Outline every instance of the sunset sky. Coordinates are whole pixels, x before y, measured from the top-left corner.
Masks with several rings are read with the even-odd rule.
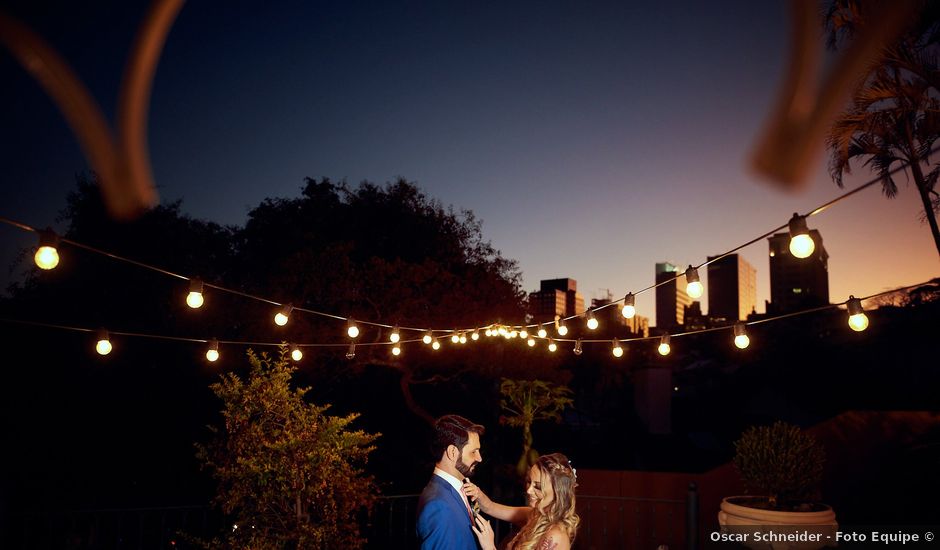
[[[287,2],[272,4],[240,2],[185,4],[170,34],[155,78],[149,123],[152,166],[162,201],[182,198],[185,213],[223,223],[242,224],[248,209],[266,197],[298,195],[304,176],[382,182],[403,176],[446,205],[472,210],[483,222],[484,235],[507,257],[518,260],[529,292],[544,278],[573,277],[587,300],[611,292],[616,297],[652,284],[655,263],[696,264],[786,222],[794,211],[805,212],[840,193],[827,174],[823,155],[804,193],[786,194],[750,173],[747,158],[773,102],[787,61],[789,23],[785,2],[759,2]],[[940,276],[940,264],[914,186],[901,175],[899,197],[887,201],[876,186],[808,221],[821,232],[828,253],[832,302]],[[50,225],[86,162],[58,110],[4,48],[0,50],[0,162],[4,166],[0,215],[38,226]],[[16,0],[0,8],[27,22],[66,56],[108,115],[112,117],[123,64],[145,8],[114,1],[87,3]],[[763,241],[742,251],[757,271],[759,312],[769,295],[767,244]],[[34,245],[35,237],[0,226],[0,264],[12,264],[17,247]],[[652,292],[637,297],[638,313],[653,318]],[[872,176],[860,165],[846,182],[853,187]]]

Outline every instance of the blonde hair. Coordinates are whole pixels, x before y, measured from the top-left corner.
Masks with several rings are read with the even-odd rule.
[[[567,535],[573,545],[580,519],[575,510],[575,489],[577,485],[575,471],[571,466],[569,460],[563,454],[555,453],[541,456],[535,464],[539,469],[543,479],[547,477],[554,491],[554,500],[543,510],[534,508],[527,522],[516,536],[510,541],[508,548],[512,550],[535,550],[542,539],[556,525]]]

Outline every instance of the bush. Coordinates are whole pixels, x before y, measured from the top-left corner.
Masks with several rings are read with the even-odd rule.
[[[821,481],[825,457],[823,448],[810,436],[802,431],[799,427],[779,421],[770,426],[753,426],[747,429],[735,444],[736,453],[733,462],[740,474],[747,490],[755,490],[769,497],[769,505],[773,508],[781,508],[788,503],[818,500],[818,486]]]

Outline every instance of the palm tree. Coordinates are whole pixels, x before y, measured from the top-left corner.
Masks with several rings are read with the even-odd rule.
[[[940,197],[936,190],[940,164],[930,164],[930,157],[935,143],[940,137],[940,73],[937,61],[940,22],[936,6],[925,4],[926,8],[917,22],[910,30],[886,48],[852,98],[851,105],[834,122],[827,139],[827,147],[830,153],[829,172],[835,182],[842,188],[844,174],[851,172],[850,162],[857,160],[880,176],[884,194],[891,199],[897,194],[897,186],[891,174],[898,165],[906,165],[905,171],[914,182],[922,201],[925,219],[930,227],[939,256],[940,252],[940,233],[935,214],[940,210]],[[865,3],[852,0],[834,0],[829,4],[824,21],[831,47],[837,47],[853,35],[859,25],[865,24]]]

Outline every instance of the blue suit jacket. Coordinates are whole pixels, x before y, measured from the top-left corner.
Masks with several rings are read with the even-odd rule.
[[[421,550],[478,550],[479,546],[475,535],[472,530],[468,510],[461,497],[453,487],[438,475],[432,475],[431,479],[420,495],[418,506],[417,535],[421,543]]]

